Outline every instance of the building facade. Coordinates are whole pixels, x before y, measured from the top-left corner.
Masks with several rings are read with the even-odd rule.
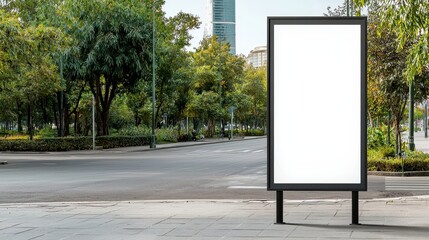
[[[267,47],[265,46],[255,47],[248,55],[247,58],[247,62],[248,64],[254,66],[252,67],[257,67],[266,66],[267,64]]]
[[[209,36],[216,35],[220,41],[229,43],[231,47],[231,53],[236,55],[236,34],[235,11],[235,0],[208,0],[207,9],[207,23],[205,27],[205,36]]]

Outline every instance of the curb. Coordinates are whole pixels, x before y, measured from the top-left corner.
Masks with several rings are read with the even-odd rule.
[[[126,148],[131,148],[148,147],[144,149],[129,149],[113,148],[97,150],[73,150],[69,151],[49,152],[43,152],[9,151],[0,151],[0,153],[11,154],[42,154],[40,155],[47,154],[74,154],[87,153],[96,154],[100,152],[136,152],[151,151],[176,148],[189,147],[200,145],[206,145],[220,143],[225,143],[237,141],[243,141],[267,138],[267,136],[254,136],[256,137],[238,139],[226,140],[222,141],[204,142],[198,142],[198,141],[194,144],[180,145],[180,144],[152,149],[147,146],[131,146]],[[165,144],[160,144],[157,146],[161,146]]]
[[[399,172],[395,172],[377,171],[368,171],[368,175],[379,176],[394,176],[398,177],[405,176],[403,177],[421,176],[429,176],[429,171],[415,171]]]
[[[163,204],[178,203],[209,203],[238,204],[255,203],[274,204],[277,202],[273,200],[247,199],[190,199],[188,200],[184,199],[180,199],[176,200],[172,199],[173,200],[132,200],[110,201],[83,201],[61,202],[41,202],[7,203],[0,203],[0,208],[5,207],[16,207],[16,205],[27,206],[35,205],[39,207],[47,207],[69,205],[75,205],[98,206],[102,205],[105,206],[109,205],[111,206],[121,204],[142,204],[159,203]],[[389,198],[359,199],[359,202],[380,202],[401,201],[414,200],[429,201],[429,195],[420,195],[418,196],[395,197]],[[296,200],[292,200],[284,199],[284,203],[294,204],[299,203],[303,204],[324,203],[335,203],[350,202],[352,199],[318,199]]]
[[[181,145],[180,144],[175,146],[175,145],[163,147],[155,148],[140,149],[132,150],[134,149],[128,150],[122,150],[113,148],[111,149],[105,149],[102,151],[114,151],[133,152],[153,151],[165,149],[172,149],[177,148],[190,147],[202,145],[206,145],[222,143],[226,143],[238,141],[245,141],[259,139],[266,138],[266,136],[261,136],[259,137],[245,138],[239,139],[235,139],[222,141],[204,142],[196,142],[195,144]],[[162,144],[159,145],[162,146]]]

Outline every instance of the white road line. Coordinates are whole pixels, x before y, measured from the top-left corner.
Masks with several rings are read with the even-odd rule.
[[[246,153],[252,151],[250,150],[243,150],[241,151],[238,152]]]
[[[267,187],[265,186],[229,186],[228,189],[267,189]]]
[[[429,191],[429,178],[427,177],[409,177],[405,178],[401,177],[386,177],[385,180],[385,189],[390,191],[394,190],[409,191]]]
[[[265,151],[263,150],[255,150],[257,151],[253,151],[253,153],[257,153]]]

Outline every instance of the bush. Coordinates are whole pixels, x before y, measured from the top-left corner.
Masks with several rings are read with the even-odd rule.
[[[162,142],[177,142],[178,140],[178,133],[177,129],[173,128],[160,128],[162,129],[157,129],[155,130],[156,136],[157,141]]]
[[[376,128],[368,127],[367,132],[367,145],[369,149],[373,149],[385,146],[387,146],[387,126],[384,125]],[[393,143],[395,138],[393,128],[390,135],[391,143],[392,144]]]
[[[244,130],[234,130],[234,136],[262,136],[266,135],[264,130],[262,129],[249,129],[248,131]],[[230,134],[229,131],[227,132],[228,136]]]
[[[32,141],[30,140],[0,140],[0,151],[62,151],[77,150],[92,149],[92,139],[84,137],[79,137],[77,138],[54,138],[36,139]]]
[[[382,171],[397,172],[401,172],[402,170],[402,164],[404,161],[404,171],[429,171],[429,159],[419,159],[405,158],[403,162],[402,159],[378,159],[380,160],[372,159],[368,159],[368,170],[373,171]]]
[[[45,127],[39,130],[36,135],[39,136],[41,137],[39,138],[53,138],[57,136],[57,130],[53,129],[49,126],[45,126]]]
[[[151,136],[151,128],[145,127],[147,126],[141,125],[143,126],[135,127],[137,126],[132,126],[125,128],[120,129],[117,133],[118,136]]]
[[[151,140],[151,136],[102,136],[96,138],[96,145],[107,149],[108,148],[126,147],[133,146],[140,146],[149,145]]]
[[[152,129],[148,127],[143,125],[138,127],[134,126],[129,127],[122,129],[119,130],[116,135],[119,136],[151,136],[152,134]],[[163,128],[159,129],[155,129],[155,133],[157,141],[164,142],[177,142],[179,137],[176,128]]]
[[[395,158],[395,153],[393,148],[386,147],[382,148],[368,150],[368,170],[373,171],[381,171],[402,172],[402,165],[404,162],[404,171],[429,171],[429,154],[418,151],[406,151],[405,158],[401,159]]]
[[[395,152],[395,148],[393,147],[380,147],[376,149],[368,149],[368,159],[381,159],[394,158],[396,153]]]
[[[62,151],[79,150],[92,149],[92,137],[68,137],[66,138],[50,138],[30,140],[0,140],[0,151],[42,151],[40,152],[49,151]],[[107,149],[108,148],[124,147],[133,146],[142,146],[150,144],[150,136],[103,136],[96,138],[96,145]]]
[[[181,142],[192,141],[192,134],[190,133],[188,134],[181,134],[178,138],[178,142]]]

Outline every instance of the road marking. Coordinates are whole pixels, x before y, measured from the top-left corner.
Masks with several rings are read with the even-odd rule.
[[[212,152],[219,153],[227,152],[231,152],[234,150],[216,150]]]
[[[229,186],[228,189],[267,189],[267,187],[265,186]]]
[[[385,180],[385,190],[394,191],[392,190],[409,191],[429,191],[429,177],[386,177]]]
[[[257,153],[265,151],[263,150],[256,150],[258,151],[253,151],[253,153]]]
[[[241,152],[246,153],[252,151],[250,150],[241,150],[243,151],[238,151]]]

